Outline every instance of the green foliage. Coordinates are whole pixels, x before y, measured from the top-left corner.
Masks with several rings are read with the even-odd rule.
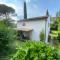
[[[57,44],[60,40],[60,22],[59,24],[60,20],[60,17],[58,16],[50,19],[54,21],[51,23],[50,31],[50,35],[52,39],[50,40],[52,40]]]
[[[0,28],[2,28],[6,27],[6,24],[5,26],[4,21],[0,21]]]
[[[17,50],[16,54],[13,55],[10,60],[59,60],[57,50],[53,47],[48,44],[41,42],[35,42],[29,41],[23,44],[25,45],[21,46],[23,47],[17,48]]]
[[[47,8],[46,15],[47,16],[49,16],[49,13]]]
[[[9,43],[11,42],[11,44],[14,39],[15,41],[15,35],[13,34],[15,34],[13,30],[5,28],[1,28],[3,29],[0,29],[0,52],[4,50],[6,48],[7,48]]]
[[[40,40],[43,41],[45,40],[45,34],[43,30],[40,32]]]
[[[0,23],[0,55],[4,55],[2,54],[6,53],[6,48],[8,51],[9,48],[8,46],[10,42],[11,44],[16,38],[16,31],[15,31],[12,29],[7,27],[4,23],[4,21],[0,21],[1,25]]]
[[[26,2],[24,2],[24,19],[27,19],[27,11],[26,6]]]
[[[50,30],[58,30],[58,22],[55,20],[51,25]]]
[[[60,10],[56,13],[56,17],[60,17]]]
[[[4,19],[4,23],[7,27],[14,28],[16,27],[16,24],[12,23],[12,21],[9,17],[8,19]]]
[[[0,14],[12,13],[16,12],[15,11],[14,9],[3,4],[0,4]]]
[[[58,33],[58,37],[57,38],[59,41],[60,43],[60,33]]]
[[[52,30],[50,35],[53,39],[53,37],[57,38],[58,34],[58,31],[53,30],[53,32]]]

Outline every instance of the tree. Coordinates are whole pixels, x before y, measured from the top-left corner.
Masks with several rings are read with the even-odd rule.
[[[60,10],[56,13],[56,17],[60,17]]]
[[[49,13],[47,8],[46,15],[47,16],[49,16]]]
[[[51,38],[50,42],[52,40],[53,43],[56,44],[59,42],[60,42],[60,17],[58,16],[56,17],[53,18],[55,19],[51,18],[52,20],[50,21],[54,20],[53,21],[51,24],[50,29],[50,34]]]
[[[0,4],[0,15],[5,14],[6,15],[7,14],[14,13],[16,11],[11,7],[9,7],[3,4]]]
[[[3,16],[3,14],[5,18],[6,17],[4,20],[6,25],[9,26],[10,26],[13,24],[11,23],[12,21],[9,16],[9,14],[11,14],[15,13],[15,10],[11,7],[7,6],[3,4],[0,4],[0,15]]]
[[[51,25],[50,30],[58,30],[58,23],[56,19]]]
[[[0,15],[3,16],[3,14],[6,18],[6,19],[2,19],[4,20],[0,21],[0,58],[2,56],[6,56],[7,55],[9,50],[11,47],[10,48],[9,44],[12,44],[15,39],[16,41],[16,31],[9,26],[12,26],[13,23],[11,23],[11,19],[9,19],[8,15],[9,17],[9,14],[13,14],[15,11],[14,9],[5,5],[1,4],[0,5]],[[8,18],[7,18],[7,17],[8,17]]]
[[[27,19],[27,13],[26,2],[24,0],[24,19]]]
[[[13,43],[16,39],[16,31],[14,29],[10,28],[9,28],[5,25],[3,20],[1,21],[0,22],[0,57],[3,56],[7,56],[5,55],[10,54],[8,53],[10,48],[11,48],[9,44],[13,44]]]

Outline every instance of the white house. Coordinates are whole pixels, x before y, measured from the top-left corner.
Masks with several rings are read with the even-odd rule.
[[[17,24],[18,36],[21,37],[19,38],[23,40],[23,39],[36,40],[36,41],[40,40],[40,37],[39,36],[41,31],[43,30],[45,35],[45,42],[48,42],[48,38],[50,27],[50,20],[48,12],[48,11],[47,9],[46,16],[35,17],[31,18],[27,18],[27,11],[26,6],[26,2],[24,2],[24,19],[18,21]]]
[[[25,37],[27,37],[31,40],[37,40],[35,41],[40,40],[40,37],[39,36],[41,31],[43,30],[45,33],[45,42],[48,42],[48,36],[50,28],[49,24],[50,25],[49,21],[50,23],[50,20],[48,16],[39,16],[41,17],[30,18],[19,20],[17,23],[17,29],[18,31],[23,33]]]

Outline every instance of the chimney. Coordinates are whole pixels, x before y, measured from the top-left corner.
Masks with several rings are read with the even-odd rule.
[[[24,0],[24,19],[27,19],[27,13],[26,2]]]

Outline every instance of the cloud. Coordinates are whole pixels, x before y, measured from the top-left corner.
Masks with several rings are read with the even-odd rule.
[[[4,4],[13,8],[16,9],[17,7],[15,4],[11,3],[6,3],[6,0],[2,0],[4,1],[0,0],[0,4]]]
[[[4,4],[11,7],[14,8],[17,14],[22,15],[23,12],[23,8],[22,5],[18,6],[18,4],[15,3],[15,2],[13,3],[13,0],[12,3],[10,2],[10,3],[7,2],[8,0],[0,0],[0,4]],[[14,0],[14,1],[17,1],[17,0]],[[11,0],[10,1],[11,1]],[[20,7],[20,8],[19,8]]]
[[[18,15],[23,15],[23,7],[21,5],[19,9],[19,7],[17,7],[16,11]]]
[[[0,3],[5,2],[7,1],[5,0],[0,0]]]
[[[9,6],[15,9],[15,12],[18,14],[18,16],[23,16],[23,6],[21,4],[19,5],[16,3],[17,0],[14,0],[14,2],[12,0],[9,0],[9,1],[8,0],[0,0],[0,4],[5,4],[5,5]],[[9,1],[11,1],[10,3]],[[9,3],[8,2],[9,2]]]
[[[25,0],[26,2],[27,3],[28,3],[32,0]]]

